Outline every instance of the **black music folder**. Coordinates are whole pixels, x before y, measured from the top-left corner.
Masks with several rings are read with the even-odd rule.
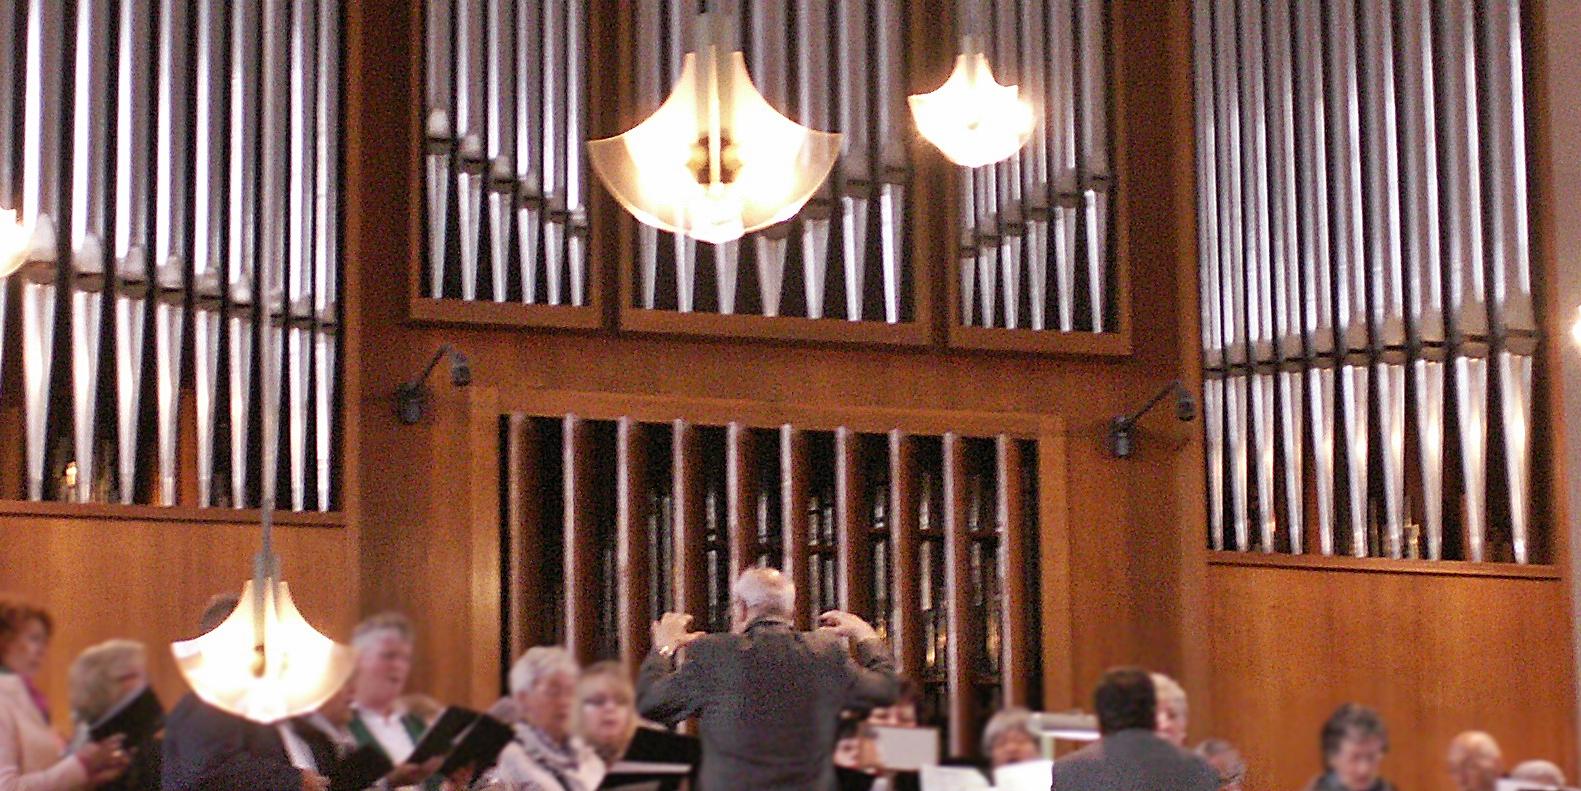
[[[330,791],[361,791],[374,785],[382,778],[394,769],[394,765],[381,747],[376,744],[369,744],[358,748],[342,757],[328,773],[329,787]]]
[[[599,788],[603,791],[664,791],[678,787],[681,781],[693,774],[701,758],[701,746],[698,738],[648,728],[638,728],[622,758],[610,767]]]
[[[490,716],[482,715],[477,717],[469,728],[457,739],[454,747],[437,773],[444,777],[463,767],[471,765],[474,775],[493,766],[502,750],[514,740],[515,732],[510,726]]]
[[[457,706],[446,707],[435,722],[423,735],[406,762],[416,766],[436,757],[446,756],[454,750],[460,736],[482,716],[479,712]]]
[[[165,712],[152,688],[145,685],[139,691],[127,696],[98,721],[89,728],[90,740],[99,741],[118,734],[123,735],[126,746],[131,747],[144,743],[156,735],[163,728]]]

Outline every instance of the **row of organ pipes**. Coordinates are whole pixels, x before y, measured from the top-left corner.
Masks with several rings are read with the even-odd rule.
[[[634,308],[824,318],[827,310],[848,320],[910,321],[906,195],[913,176],[905,0],[635,0],[607,13],[624,13],[633,35],[634,102],[621,121],[624,129],[657,110],[680,75],[684,56],[694,47],[697,12],[721,13],[733,21],[754,84],[776,110],[809,128],[842,133],[841,159],[797,218],[717,246],[638,224],[634,247]],[[588,136],[587,27],[596,4],[559,0],[426,0],[425,297],[576,306],[587,305],[589,220],[584,139]],[[996,64],[1041,110],[1032,144],[1005,164],[961,170],[960,269],[963,324],[1098,333],[1113,329],[1109,229],[1107,3],[1100,0],[997,0],[988,15],[967,13],[977,2],[962,2],[962,25],[976,25]],[[758,292],[743,302],[743,268],[751,272]],[[699,300],[710,279],[715,293]],[[1047,289],[1052,260],[1055,289]]]
[[[277,408],[278,394],[258,392],[261,380],[283,383],[290,507],[330,509],[337,453],[334,444],[339,258],[339,2],[324,0],[25,0],[0,4],[0,38],[26,53],[22,59],[0,58],[0,208],[14,208],[35,237],[19,279],[28,498],[138,500],[144,397],[153,393],[155,461],[151,502],[170,506],[177,501],[182,352],[189,326],[195,351],[197,481],[200,505],[245,505],[256,497],[262,409]],[[62,372],[70,375],[70,414],[51,413],[51,389]],[[46,468],[51,438],[69,424],[73,440]],[[56,469],[75,464],[74,486],[52,490]],[[267,362],[255,354],[262,331],[277,335]],[[269,379],[257,375],[260,363],[274,367]],[[11,293],[0,291],[0,317]],[[113,420],[99,412],[113,403]]]
[[[1517,0],[1328,0],[1323,3],[1250,0],[1194,0],[1194,65],[1210,541],[1213,548],[1465,560],[1539,560],[1529,509],[1533,358],[1538,336],[1531,289],[1521,9]]]
[[[865,616],[896,645],[899,662],[937,704],[932,713],[957,722],[955,706],[984,716],[988,711],[969,703],[985,697],[1027,700],[1037,611],[1002,609],[1004,596],[1032,597],[1038,521],[1035,442],[1008,436],[981,437],[810,430],[793,427],[707,426],[681,420],[659,423],[517,413],[504,417],[503,448],[507,590],[506,644],[518,648],[542,642],[564,642],[584,660],[618,657],[637,662],[647,649],[647,623],[667,610],[692,613],[701,629],[728,629],[729,584],[744,567],[763,565],[784,569],[798,584],[798,610],[806,627],[820,611],[843,607]],[[564,584],[564,579],[604,579],[598,586]],[[970,742],[975,728],[956,735]]]
[[[960,317],[964,325],[1099,333],[1111,330],[1110,210],[1113,184],[1109,152],[1108,2],[1104,0],[1000,0],[996,2],[962,2],[960,27],[983,41],[1000,83],[1017,85],[1038,110],[1030,142],[1006,161],[979,168],[959,169],[959,234]],[[1051,264],[1054,290],[1048,290]]]

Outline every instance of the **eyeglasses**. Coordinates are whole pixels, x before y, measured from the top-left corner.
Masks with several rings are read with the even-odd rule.
[[[614,696],[604,695],[594,695],[586,698],[582,701],[582,705],[592,707],[599,707],[612,705],[622,707],[629,705],[626,700]]]

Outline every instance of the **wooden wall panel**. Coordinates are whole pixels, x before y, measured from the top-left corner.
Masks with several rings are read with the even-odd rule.
[[[197,621],[209,599],[219,593],[238,593],[250,575],[260,536],[256,523],[140,518],[79,517],[41,513],[3,513],[0,522],[0,590],[19,594],[50,611],[56,628],[40,681],[50,700],[55,722],[64,731],[70,721],[65,670],[83,648],[113,637],[136,639],[148,646],[151,675],[156,690],[169,707],[186,691],[170,653],[169,642],[197,636]],[[283,526],[275,530],[275,542],[293,598],[309,624],[335,639],[347,640],[357,615],[356,551],[344,528]]]
[[[1215,733],[1239,745],[1250,762],[1252,789],[1296,789],[1320,769],[1318,733],[1325,718],[1343,701],[1356,701],[1379,708],[1391,731],[1392,751],[1385,761],[1385,775],[1400,787],[1420,791],[1454,791],[1443,765],[1448,742],[1461,729],[1488,730],[1501,742],[1509,759],[1545,758],[1559,762],[1573,779],[1578,768],[1571,724],[1565,586],[1556,580],[1216,565],[1209,570]]]
[[[649,508],[645,432],[642,425],[628,418],[621,418],[617,425],[616,451],[617,489],[616,531],[619,610],[617,620],[620,634],[621,660],[627,667],[636,668],[647,653],[651,639],[651,617],[647,605],[650,572],[646,526]]]

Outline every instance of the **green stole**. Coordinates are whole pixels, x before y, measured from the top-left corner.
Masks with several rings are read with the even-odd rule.
[[[389,756],[388,751],[375,737],[362,719],[359,712],[353,709],[353,715],[348,727],[358,747],[373,745],[378,747],[395,763],[393,756]],[[423,720],[415,715],[408,713],[401,716],[400,721],[415,747],[421,740],[428,727]],[[440,791],[443,780],[436,775],[422,782],[422,788],[426,791]]]

